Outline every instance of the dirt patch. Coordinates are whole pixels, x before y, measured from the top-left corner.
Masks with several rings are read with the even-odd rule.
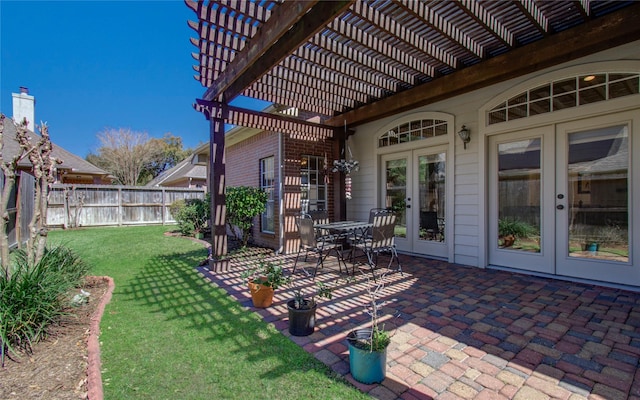
[[[90,293],[89,302],[79,307],[71,307],[67,310],[71,315],[64,318],[59,325],[50,327],[48,338],[34,345],[32,354],[8,355],[5,359],[5,367],[0,369],[0,399],[54,399],[59,400],[88,398],[87,370],[89,357],[87,342],[90,335],[92,319],[109,287],[109,281],[102,277],[88,277],[83,288]]]

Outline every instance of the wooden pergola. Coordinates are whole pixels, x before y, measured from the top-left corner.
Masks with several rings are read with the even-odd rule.
[[[224,221],[224,123],[267,130],[304,132],[310,135],[344,135],[345,126],[351,127],[475,90],[640,39],[640,2],[580,0],[570,1],[538,0],[493,1],[489,0],[368,0],[304,1],[245,0],[197,1],[185,0],[198,19],[188,23],[198,35],[190,41],[199,50],[194,54],[196,77],[206,90],[195,106],[210,119],[210,183],[213,219],[213,255],[218,256],[227,253]],[[241,95],[314,113],[321,117],[321,123],[316,124],[229,106],[229,102]]]

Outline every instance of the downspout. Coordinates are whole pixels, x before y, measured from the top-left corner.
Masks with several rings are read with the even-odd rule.
[[[284,226],[284,199],[283,176],[284,172],[283,153],[283,136],[282,132],[278,132],[278,151],[277,160],[279,168],[278,179],[278,196],[279,202],[278,211],[279,233],[279,247],[276,253],[280,254],[284,252],[284,235],[285,231]]]

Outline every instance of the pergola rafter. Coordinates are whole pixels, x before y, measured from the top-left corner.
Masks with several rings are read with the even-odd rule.
[[[315,51],[308,46],[304,46],[296,51],[295,56],[305,61],[309,64],[316,65],[328,71],[334,71],[340,74],[351,77],[368,85],[377,87],[384,90],[395,91],[399,82],[405,82],[397,79],[390,79],[388,75],[376,72],[371,66],[365,66],[364,64],[352,62],[338,57],[331,57],[332,53],[328,51],[322,52]]]
[[[425,3],[408,0],[403,0],[399,3],[408,11],[428,22],[429,26],[433,28],[436,32],[452,42],[459,44],[467,51],[480,59],[483,58],[484,51],[481,45],[468,35],[466,34],[436,12],[429,12]]]
[[[541,11],[533,0],[520,0],[513,2],[519,9],[526,18],[530,21],[532,25],[536,27],[541,34],[545,36],[549,34],[549,24],[548,20]]]
[[[340,57],[346,62],[354,63],[364,69],[369,71],[369,76],[376,75],[383,75],[386,80],[394,80],[411,84],[413,80],[412,75],[398,68],[394,65],[391,65],[371,56],[343,43],[333,39],[327,35],[316,35],[311,42],[319,48],[325,48]],[[374,83],[371,79],[370,84]]]
[[[512,48],[516,45],[513,33],[511,32],[499,21],[485,9],[484,9],[480,3],[474,0],[461,0],[459,4],[461,8],[476,24],[503,44],[506,50]]]
[[[408,29],[401,23],[388,16],[371,6],[365,3],[359,2],[354,5],[353,10],[354,12],[371,23],[375,24],[380,30],[402,42],[403,47],[414,49],[443,64],[453,68],[457,68],[457,59],[447,52],[428,41],[423,37]]]
[[[343,1],[327,2],[306,0],[308,1],[292,2],[289,7],[284,8],[281,13],[268,19],[260,28],[260,35],[253,36],[251,45],[247,46],[247,52],[230,62],[212,86],[208,88],[203,97],[207,100],[216,99],[220,97],[225,101],[231,101],[236,97],[246,88],[267,72],[263,67],[265,63],[274,65],[290,54],[292,47],[307,39],[323,27],[326,20],[350,5],[352,1]]]
[[[416,73],[428,76],[434,76],[435,68],[432,64],[426,63],[424,59],[420,59],[409,53],[380,39],[373,35],[348,23],[342,19],[335,19],[330,23],[329,28],[342,36],[350,38],[352,42],[369,49],[377,53],[386,59],[385,62],[392,64],[398,63],[402,65]],[[425,58],[436,59],[430,56],[425,56]],[[444,63],[438,60],[439,66]]]

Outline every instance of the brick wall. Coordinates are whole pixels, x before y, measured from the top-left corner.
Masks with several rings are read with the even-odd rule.
[[[243,186],[260,187],[260,159],[273,156],[275,159],[275,177],[277,183],[278,177],[278,134],[271,132],[262,132],[226,149],[225,160],[226,158],[226,173],[227,177],[226,186]],[[255,244],[275,249],[279,248],[278,230],[279,232],[279,222],[277,216],[277,207],[279,203],[278,194],[276,189],[275,198],[276,210],[275,233],[267,233],[261,232],[261,225],[259,217],[255,218],[252,234],[252,240]]]
[[[293,139],[288,135],[283,135],[283,157],[284,217],[284,246],[283,250],[287,253],[297,252],[299,244],[295,219],[300,213],[300,161],[302,155],[327,156],[329,168],[336,157],[331,153],[334,146],[332,139],[311,141]],[[250,186],[259,187],[260,158],[275,156],[276,182],[279,178],[278,145],[278,134],[271,132],[262,132],[226,149],[226,164],[227,186]],[[276,217],[274,234],[261,232],[260,219],[256,218],[252,234],[254,243],[278,250],[280,244],[278,236],[280,229],[279,213],[280,201],[276,187],[275,200],[275,213]],[[334,180],[340,175],[329,172],[330,181],[328,189],[328,203],[329,215],[333,220],[334,200]]]
[[[287,135],[285,142],[283,155],[284,159],[285,180],[284,181],[284,222],[285,226],[284,237],[284,251],[287,253],[293,253],[297,252],[299,244],[299,237],[295,223],[295,217],[300,215],[301,206],[300,201],[300,171],[301,155],[307,155],[323,157],[326,155],[329,167],[331,167],[334,157],[332,153],[333,143],[331,139],[315,141],[293,139]],[[328,209],[330,219],[333,219],[334,201],[334,175],[340,176],[329,171],[328,198]]]

